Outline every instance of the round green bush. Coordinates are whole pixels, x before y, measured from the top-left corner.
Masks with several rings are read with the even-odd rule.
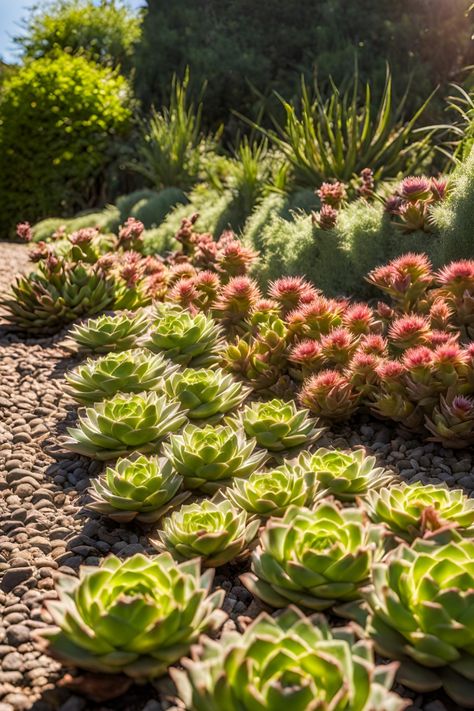
[[[5,81],[0,101],[0,193],[2,205],[0,220],[0,236],[6,236],[20,220],[34,221],[52,214],[69,214],[96,204],[103,194],[105,173],[114,161],[121,144],[131,125],[132,112],[131,92],[125,78],[82,57],[62,53],[52,57],[47,57],[27,63]]]

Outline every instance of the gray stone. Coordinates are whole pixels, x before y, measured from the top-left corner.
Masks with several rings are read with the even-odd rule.
[[[4,592],[11,592],[14,588],[30,578],[33,573],[33,568],[24,566],[26,567],[14,568],[6,571],[1,582],[0,587]]]

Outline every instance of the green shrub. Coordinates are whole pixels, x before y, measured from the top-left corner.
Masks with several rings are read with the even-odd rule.
[[[438,228],[442,233],[443,238],[442,251],[443,262],[464,258],[474,258],[474,148],[464,162],[460,164],[452,176],[453,188],[451,193],[446,202],[441,204],[434,213]]]
[[[47,215],[63,213],[67,215],[98,203],[106,188],[105,177],[120,147],[120,139],[126,135],[131,123],[130,95],[128,85],[124,78],[81,57],[62,54],[56,57],[48,57],[27,63],[5,82],[0,101],[0,192],[2,207],[0,222],[0,234],[7,234],[19,220],[35,221]]]
[[[139,201],[149,199],[157,193],[154,190],[146,188],[147,189],[138,189],[130,193],[118,197],[116,201],[116,205],[119,211],[121,222],[125,222],[130,215],[133,208]]]
[[[204,120],[213,126],[227,120],[233,108],[248,116],[255,116],[263,102],[269,103],[273,89],[288,99],[295,94],[298,73],[304,71],[308,80],[316,73],[323,81],[330,74],[338,84],[352,74],[356,51],[362,78],[370,80],[378,96],[383,88],[386,59],[393,68],[397,96],[402,96],[411,77],[407,108],[412,111],[438,85],[451,80],[462,67],[472,63],[472,14],[468,15],[470,0],[421,0],[417,2],[385,0],[300,0],[297,6],[284,0],[269,0],[258,3],[253,0],[174,0],[168,3],[148,0],[141,41],[136,52],[136,83],[139,96],[148,105],[168,101],[170,80],[173,74],[190,67],[195,96],[199,95],[203,82],[210,79],[206,92],[206,110]],[[253,88],[264,96],[261,102]]]
[[[34,5],[25,23],[24,32],[14,40],[22,49],[25,57],[32,59],[38,59],[58,50],[86,56],[93,61],[126,69],[130,67],[134,45],[140,37],[140,17],[120,0],[103,0],[99,3],[95,3],[91,0],[55,0],[41,6]]]
[[[367,273],[376,266],[383,264],[394,257],[410,251],[427,253],[435,265],[440,264],[440,236],[417,231],[407,235],[397,230],[384,213],[382,204],[370,205],[359,199],[340,212],[336,226],[332,231],[321,230],[314,226],[310,216],[296,215],[289,219],[284,219],[277,214],[273,215],[258,233],[258,240],[253,233],[253,245],[261,251],[261,260],[254,269],[255,275],[262,285],[271,280],[288,275],[304,275],[328,295],[353,295],[359,297],[373,295],[370,286],[363,281]],[[246,231],[247,241],[250,235]]]
[[[143,197],[134,204],[131,209],[129,215],[143,222],[146,230],[152,229],[158,227],[172,210],[178,205],[184,205],[187,201],[185,194],[177,188],[166,188],[159,192],[152,192],[148,197]]]

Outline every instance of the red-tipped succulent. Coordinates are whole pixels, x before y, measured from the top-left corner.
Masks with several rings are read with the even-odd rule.
[[[342,315],[345,304],[319,296],[315,300],[308,304],[306,304],[288,314],[287,321],[291,333],[302,337],[317,338],[328,333],[333,329],[341,325],[342,321]]]
[[[129,217],[125,223],[120,227],[118,237],[118,246],[126,250],[136,250],[140,251],[142,247],[143,241],[144,224],[140,221],[133,217]]]
[[[233,332],[241,330],[245,330],[243,324],[250,314],[257,301],[261,298],[261,293],[255,281],[246,276],[232,277],[221,289],[213,309],[215,318],[227,329]]]
[[[291,375],[297,380],[301,381],[313,374],[321,370],[325,365],[325,359],[322,353],[322,347],[320,341],[312,339],[304,339],[292,347],[290,351],[288,358],[291,365],[290,370]]]
[[[322,230],[328,231],[332,230],[336,226],[338,217],[338,210],[334,207],[328,204],[323,204],[319,212],[312,212],[312,221],[315,226]]]
[[[280,306],[283,314],[285,315],[305,304],[311,303],[320,293],[317,289],[302,277],[296,276],[289,276],[280,278],[270,283],[268,293],[269,297],[277,302]]]
[[[380,329],[380,324],[376,319],[373,311],[366,303],[354,303],[347,308],[343,315],[342,322],[345,327],[354,335],[358,336],[372,332]]]
[[[320,199],[322,206],[330,206],[338,211],[347,197],[347,192],[346,187],[343,182],[335,181],[337,182],[330,183],[324,182],[316,192],[317,195]]]
[[[336,370],[324,370],[305,381],[299,396],[300,403],[316,415],[325,419],[338,421],[348,419],[357,409],[359,402],[359,396],[347,376]]]
[[[425,424],[432,435],[431,440],[439,442],[446,447],[455,448],[462,448],[474,445],[474,398],[466,396],[449,394],[445,396],[441,395],[439,403],[433,410],[431,416],[427,416]]]
[[[388,335],[391,346],[398,350],[403,350],[418,345],[422,345],[426,343],[430,330],[430,325],[428,319],[422,316],[415,314],[409,314],[400,317],[394,320],[389,328]]]
[[[19,239],[25,242],[31,242],[33,235],[31,226],[29,222],[25,222],[16,224],[16,233]]]
[[[357,351],[354,355],[350,363],[346,374],[355,390],[362,398],[366,398],[376,391],[379,386],[379,378],[377,370],[380,360],[379,356],[369,353],[365,353],[361,351]]]

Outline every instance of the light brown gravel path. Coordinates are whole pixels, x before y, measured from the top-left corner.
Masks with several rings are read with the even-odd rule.
[[[28,246],[24,244],[20,244],[8,242],[0,242],[0,296],[3,296],[8,290],[13,277],[16,273],[28,271],[31,264],[28,258]]]

